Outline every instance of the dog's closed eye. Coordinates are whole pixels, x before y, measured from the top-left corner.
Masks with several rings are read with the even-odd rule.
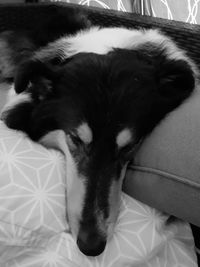
[[[70,134],[67,134],[66,137],[66,142],[70,151],[75,151],[76,149],[76,145],[73,141],[73,139],[72,139]]]
[[[86,122],[82,122],[74,131],[69,132],[67,135],[67,142],[69,146],[72,150],[76,148],[81,146],[82,145],[86,146],[90,144],[91,143],[93,138],[92,133],[92,131],[89,126]]]
[[[83,145],[83,144],[82,140],[74,133],[72,132],[68,134],[67,133],[66,140],[66,141],[68,145],[70,150],[74,151],[75,150],[82,145]]]

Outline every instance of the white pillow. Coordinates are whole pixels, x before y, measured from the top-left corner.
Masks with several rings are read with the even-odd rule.
[[[179,266],[192,267],[197,266],[193,239],[189,225],[181,221],[170,225],[165,225],[167,216],[137,201],[123,193],[122,195],[121,210],[113,238],[109,241],[103,254],[97,257],[87,257],[80,252],[69,232],[68,226],[65,215],[65,187],[64,158],[58,151],[48,150],[40,145],[31,141],[22,133],[8,129],[3,122],[0,122],[0,216],[0,267],[25,267],[30,266],[39,267],[43,266],[66,267],[94,267],[126,267],[131,266],[152,267],[167,266],[172,267]]]

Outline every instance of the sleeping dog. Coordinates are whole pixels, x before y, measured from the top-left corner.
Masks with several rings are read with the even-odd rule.
[[[41,143],[48,147],[53,147],[61,150],[66,155],[66,194],[67,216],[72,234],[76,240],[79,248],[85,255],[96,256],[103,252],[107,241],[112,235],[119,211],[121,190],[127,163],[133,159],[134,151],[143,138],[148,135],[159,122],[170,112],[183,102],[193,91],[197,82],[197,71],[193,62],[171,40],[156,30],[132,30],[121,28],[101,28],[94,27],[80,32],[72,36],[65,36],[53,42],[36,52],[30,60],[22,64],[18,69],[15,79],[15,90],[17,94],[5,107],[2,117],[8,127],[23,131],[33,140]],[[60,65],[52,65],[55,58],[59,59]]]

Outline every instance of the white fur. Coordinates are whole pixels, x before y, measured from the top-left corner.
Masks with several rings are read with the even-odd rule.
[[[45,48],[40,50],[36,53],[35,58],[43,60],[48,59],[56,55],[55,53],[65,59],[66,58],[72,56],[77,53],[84,52],[92,52],[100,54],[104,54],[108,52],[114,48],[112,47],[126,47],[126,41],[133,36],[142,34],[138,31],[131,31],[127,29],[123,28],[104,28],[100,29],[99,27],[93,27],[88,30],[81,31],[77,34],[73,36],[67,36],[61,38],[55,42],[51,43]]]
[[[92,138],[93,138],[91,129],[90,128],[86,122],[82,123],[77,129],[77,133],[79,137],[83,142],[83,143],[88,144],[92,142]]]
[[[73,158],[69,150],[66,140],[66,136],[63,130],[56,130],[52,131],[40,139],[39,142],[48,148],[53,148],[62,151],[65,156],[66,160],[66,182],[67,204],[67,214],[68,220],[72,234],[76,240],[79,229],[79,223],[84,203],[85,191],[85,181],[84,177],[78,174],[76,163]]]
[[[14,85],[12,85],[8,90],[7,96],[6,99],[6,103],[3,108],[2,111],[2,113],[8,110],[13,108],[15,106],[21,103],[27,102],[31,102],[32,100],[30,94],[26,92],[24,92],[20,94],[16,94],[15,90],[14,89]]]
[[[66,169],[67,167],[66,175],[67,179],[66,183],[67,199],[67,209],[68,219],[70,227],[72,234],[75,238],[76,240],[79,230],[79,223],[81,219],[82,212],[84,204],[85,194],[86,189],[84,176],[80,175],[77,170],[76,164],[73,158],[70,153],[68,153],[67,158],[67,164]]]
[[[122,130],[118,133],[118,134],[116,138],[116,143],[119,149],[125,146],[131,142],[132,140],[132,133],[130,129],[126,128]]]
[[[170,59],[181,59],[187,61],[196,75],[198,72],[196,67],[192,60],[186,56],[185,52],[177,47],[175,43],[168,37],[163,34],[157,30],[153,29],[145,30],[138,30],[122,28],[105,28],[93,27],[86,30],[81,31],[75,35],[62,37],[58,40],[54,42],[49,44],[46,48],[43,48],[36,53],[34,57],[39,60],[43,61],[48,60],[52,58],[56,55],[61,58],[65,59],[74,55],[81,52],[91,52],[99,54],[106,54],[114,48],[132,49],[140,46],[148,42],[156,45],[164,49],[167,57]]]
[[[123,167],[121,171],[121,173],[119,179],[117,180],[113,179],[112,184],[109,190],[109,206],[113,208],[110,211],[109,216],[107,220],[107,234],[109,239],[113,234],[114,228],[114,227],[117,221],[117,219],[121,205],[121,199],[122,185],[125,175],[127,167],[127,162]]]

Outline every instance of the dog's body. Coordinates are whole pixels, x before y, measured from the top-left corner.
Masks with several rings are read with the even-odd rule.
[[[67,164],[67,213],[72,232],[80,249],[84,254],[93,256],[99,254],[104,250],[107,238],[113,230],[118,215],[121,188],[127,163],[132,160],[135,147],[167,114],[183,102],[195,88],[197,71],[194,64],[171,40],[154,30],[140,31],[118,28],[100,29],[95,27],[81,32],[73,36],[63,37],[35,53],[31,60],[19,67],[15,82],[15,89],[20,97],[5,108],[2,118],[9,127],[26,132],[33,140],[61,149],[67,157]],[[61,63],[58,67],[50,63],[57,57]]]
[[[13,81],[17,68],[22,62],[26,61],[33,56],[36,50],[41,49],[49,43],[55,41],[64,35],[73,35],[77,33],[90,27],[90,22],[85,14],[75,9],[66,11],[61,9],[55,9],[51,16],[43,16],[40,26],[41,27],[31,28],[31,31],[26,29],[31,26],[25,25],[25,29],[14,30],[8,30],[0,33],[0,82],[6,82]]]

